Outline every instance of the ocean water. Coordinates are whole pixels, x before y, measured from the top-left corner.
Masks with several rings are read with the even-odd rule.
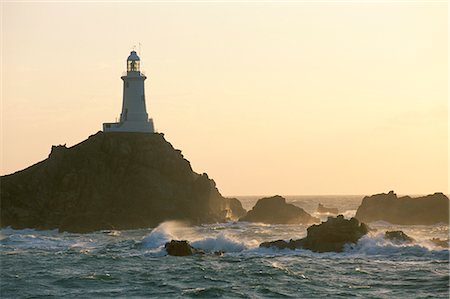
[[[372,298],[449,298],[449,248],[436,247],[429,239],[434,238],[448,239],[448,225],[418,226],[396,226],[385,222],[369,223],[370,227],[377,229],[352,246],[348,246],[343,253],[316,253],[306,250],[282,250],[257,248],[260,242],[269,240],[299,238],[306,236],[306,225],[269,225],[232,222],[191,227],[179,222],[164,222],[156,228],[124,231],[104,231],[87,234],[60,233],[56,231],[47,231],[2,229],[0,237],[1,270],[0,298],[108,298],[112,297],[131,298],[168,297],[233,298],[345,298],[349,297]],[[353,216],[363,196],[286,196],[287,200],[323,219],[328,216],[314,214],[318,202],[337,208],[347,217]],[[208,254],[186,257],[168,257],[162,246],[171,239],[188,239],[194,247],[202,248]],[[384,240],[382,236],[386,230],[402,230],[416,240],[414,244],[400,245]],[[239,197],[248,210],[256,201],[257,197]],[[222,256],[211,254],[219,249],[227,252]]]

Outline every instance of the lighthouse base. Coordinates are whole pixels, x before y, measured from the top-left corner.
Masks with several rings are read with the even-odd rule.
[[[153,133],[155,132],[152,118],[147,121],[127,121],[116,123],[103,123],[103,132],[136,132]]]

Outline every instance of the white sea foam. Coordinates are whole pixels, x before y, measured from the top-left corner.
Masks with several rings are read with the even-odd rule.
[[[345,252],[352,254],[375,255],[380,255],[397,256],[401,255],[416,256],[421,256],[431,254],[448,255],[448,249],[436,246],[430,240],[419,240],[409,243],[403,243],[393,242],[384,238],[384,233],[378,233],[376,234],[369,234],[361,238],[356,244],[350,245],[346,245]]]
[[[162,223],[152,230],[150,234],[146,236],[142,239],[142,245],[147,248],[158,248],[162,246],[167,242],[173,239],[178,239],[180,235],[180,228],[184,226],[182,222],[174,221],[167,221]]]
[[[252,244],[246,245],[244,242],[237,240],[230,236],[224,233],[221,233],[216,236],[205,238],[193,241],[191,245],[196,248],[202,249],[208,252],[218,251],[231,252],[240,252],[249,248]]]
[[[347,210],[341,213],[338,214],[341,214],[345,217],[343,218],[349,219],[355,216],[356,214],[356,210]]]

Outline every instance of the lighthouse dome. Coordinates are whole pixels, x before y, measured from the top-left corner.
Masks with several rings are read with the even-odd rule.
[[[131,51],[130,55],[128,56],[127,61],[139,61],[140,59],[136,52],[135,51]]]

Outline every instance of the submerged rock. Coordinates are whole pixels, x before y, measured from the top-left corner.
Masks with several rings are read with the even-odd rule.
[[[331,214],[338,214],[338,209],[336,208],[331,208],[323,206],[321,203],[318,204],[317,213],[324,214],[328,213]]]
[[[170,240],[172,241],[166,243],[165,246],[166,252],[167,250],[168,255],[175,256],[188,256],[192,255],[196,253],[200,253],[199,251],[191,246],[188,241],[184,240]]]
[[[62,231],[85,232],[100,230],[115,230],[154,227],[166,220],[182,220],[195,224],[221,222],[237,219],[246,213],[238,199],[228,199],[221,196],[214,182],[205,174],[198,174],[193,171],[190,164],[179,151],[163,138],[163,134],[151,133],[107,133],[99,132],[81,143],[69,148],[62,146],[54,146],[48,158],[24,170],[1,177],[0,195],[1,199],[1,227],[10,226],[14,228],[58,229]]]
[[[301,208],[294,205],[286,203],[286,199],[278,195],[276,196],[259,199],[253,209],[247,212],[245,216],[240,218],[239,221],[258,222],[270,224],[300,224],[315,223],[320,221],[319,219],[310,215]]]
[[[358,219],[352,218],[349,220],[344,219],[343,214],[336,217],[328,217],[328,220],[318,225],[312,225],[307,230],[307,235],[305,238],[297,240],[291,240],[288,242],[281,240],[261,243],[259,247],[274,247],[282,249],[288,248],[291,249],[307,249],[316,252],[341,252],[346,244],[356,243],[361,237],[368,233],[368,227],[363,223],[359,223]]]
[[[384,238],[387,240],[389,240],[398,243],[410,243],[414,242],[414,239],[405,234],[403,231],[386,231],[385,234]]]
[[[438,193],[421,197],[413,198],[407,196],[399,197],[391,190],[388,194],[380,194],[364,197],[356,213],[355,218],[367,223],[382,220],[393,224],[406,225],[431,225],[441,222],[449,224],[449,198],[442,193]]]

